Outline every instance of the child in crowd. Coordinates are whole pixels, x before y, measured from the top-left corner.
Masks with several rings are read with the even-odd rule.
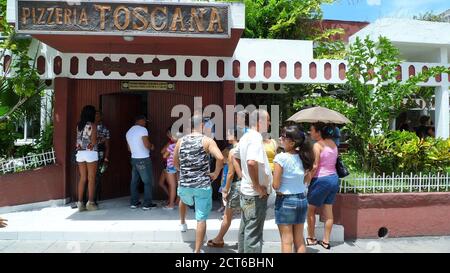
[[[165,171],[166,176],[166,180],[168,184],[168,192],[169,200],[167,206],[162,208],[171,210],[175,208],[176,201],[177,197],[176,195],[177,185],[177,170],[174,165],[174,152],[177,140],[182,137],[181,133],[177,132],[171,135],[171,143],[167,147],[165,152],[163,158],[167,159],[167,165]]]
[[[224,158],[224,164],[222,172],[221,184],[218,191],[220,195],[222,194],[222,190],[224,189],[227,182],[228,168],[229,170],[228,159],[230,147],[227,147],[221,151]],[[218,210],[220,213],[224,212],[225,208],[225,206],[223,202],[221,202],[221,206]]]
[[[161,154],[163,166],[160,177],[159,178],[158,184],[162,189],[169,199],[169,190],[166,184],[166,180],[167,174],[166,175],[167,160],[164,156],[169,145],[174,143],[171,134],[171,127],[170,127],[166,129],[167,142],[163,147],[160,152]]]
[[[228,155],[226,159],[228,163],[228,170],[226,182],[224,186],[222,186],[222,197],[225,208],[223,219],[220,230],[217,236],[213,239],[208,241],[207,244],[210,247],[218,247],[220,248],[224,246],[224,237],[230,227],[233,216],[233,212],[240,211],[240,196],[239,192],[240,188],[240,183],[242,175],[240,164],[235,160],[234,156],[235,148],[238,145],[237,136],[238,133],[236,129],[234,132],[229,132],[227,137],[228,141],[231,146],[231,150],[227,153]]]

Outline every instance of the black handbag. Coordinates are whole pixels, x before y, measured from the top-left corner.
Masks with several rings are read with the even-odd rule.
[[[347,168],[344,164],[340,156],[339,155],[336,161],[336,168],[337,174],[339,178],[343,178],[349,175],[350,174]]]

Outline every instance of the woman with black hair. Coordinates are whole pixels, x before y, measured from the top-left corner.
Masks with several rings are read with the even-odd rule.
[[[319,244],[326,249],[330,249],[330,236],[333,224],[333,218],[332,205],[334,204],[336,195],[339,190],[339,179],[336,170],[336,163],[338,155],[338,149],[333,139],[332,140],[335,130],[334,126],[321,123],[317,123],[311,126],[311,136],[316,142],[313,147],[315,158],[314,164],[311,173],[313,178],[308,189],[308,232],[307,245],[315,245]],[[322,206],[325,218],[325,230],[323,240],[318,241],[315,237],[315,212],[317,208]]]
[[[281,240],[281,249],[283,253],[291,253],[294,245],[294,251],[298,253],[306,253],[306,248],[303,236],[304,224],[308,207],[305,182],[310,179],[309,173],[313,167],[314,159],[314,154],[311,145],[307,142],[305,133],[295,125],[284,127],[280,140],[285,152],[276,155],[274,159],[274,166],[273,187],[277,193],[275,204],[275,220],[280,232]]]
[[[77,129],[76,148],[77,149],[76,160],[78,164],[80,176],[78,186],[78,199],[77,206],[80,212],[86,210],[86,209],[90,211],[98,209],[94,202],[95,184],[95,180],[97,168],[98,155],[97,148],[97,126],[95,123],[96,110],[94,106],[90,105],[86,105],[82,110],[79,123],[78,121]],[[86,205],[83,202],[83,196],[87,180],[88,182],[88,201]]]

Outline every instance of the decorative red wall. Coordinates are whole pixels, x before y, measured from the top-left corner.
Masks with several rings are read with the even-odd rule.
[[[63,174],[61,165],[54,165],[12,174],[0,175],[0,207],[17,205],[65,198],[64,190],[63,189],[64,183]]]
[[[333,209],[335,224],[344,225],[345,239],[366,238],[378,238],[378,230],[383,227],[388,228],[388,237],[431,236],[450,235],[450,193],[385,193],[383,194],[339,194]]]

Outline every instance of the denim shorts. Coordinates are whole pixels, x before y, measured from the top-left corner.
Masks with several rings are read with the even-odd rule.
[[[275,221],[277,225],[287,225],[304,224],[306,217],[307,212],[308,204],[306,197],[304,193],[299,194],[285,195],[277,195],[275,203]]]
[[[177,170],[176,168],[172,166],[173,167],[166,167],[165,169],[168,174],[174,174],[178,171]]]
[[[177,193],[183,203],[189,206],[194,206],[195,210],[195,217],[197,221],[206,221],[209,215],[212,208],[212,187],[202,188],[191,188],[178,186]]]
[[[334,175],[313,178],[309,186],[308,191],[308,203],[317,207],[320,207],[325,204],[330,205],[334,204],[335,199],[336,195],[339,191],[339,179],[337,174],[332,174]]]

